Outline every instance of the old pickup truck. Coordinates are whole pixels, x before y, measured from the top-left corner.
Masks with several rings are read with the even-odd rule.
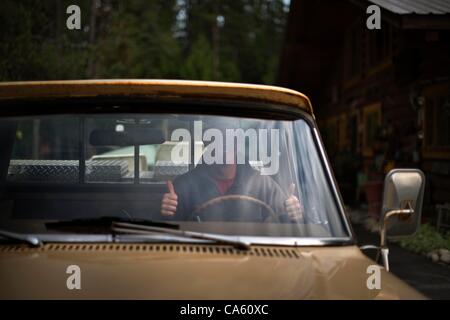
[[[81,81],[11,82],[0,85],[0,299],[389,299],[423,299],[422,295],[389,272],[387,238],[414,234],[420,221],[424,181],[423,174],[418,170],[396,169],[386,176],[380,226],[382,244],[359,249],[324,149],[309,98],[298,92],[280,87],[214,82],[154,80],[88,80]],[[373,261],[363,254],[362,249],[376,249],[379,253],[379,261]]]

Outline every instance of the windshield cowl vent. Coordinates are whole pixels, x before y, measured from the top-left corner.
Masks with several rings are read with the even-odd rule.
[[[251,256],[271,258],[280,258],[299,259],[299,254],[296,249],[290,248],[253,247],[249,250],[239,250],[228,246],[208,245],[189,245],[167,244],[47,244],[41,247],[35,248],[24,245],[6,245],[0,246],[0,253],[52,252],[68,251],[75,252],[120,252],[129,253],[133,252],[138,253],[174,253],[224,255]]]

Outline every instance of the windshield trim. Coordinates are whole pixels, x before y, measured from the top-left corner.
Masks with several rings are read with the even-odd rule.
[[[343,205],[343,199],[338,188],[337,180],[336,180],[324,147],[319,131],[315,122],[311,121],[307,121],[311,127],[313,132],[313,139],[315,142],[319,152],[319,155],[322,160],[322,164],[325,171],[327,177],[331,186],[331,193],[335,199],[335,203],[340,214],[346,231],[350,238],[354,241],[355,237],[354,231],[350,224],[346,211]]]
[[[26,235],[36,237],[45,244],[52,243],[72,243],[76,244],[87,243],[138,243],[157,242],[168,243],[191,243],[206,244],[223,245],[214,241],[203,239],[196,239],[166,234],[145,235],[125,234],[35,234],[28,234]],[[311,246],[318,247],[344,245],[354,245],[355,243],[351,237],[331,237],[327,238],[321,237],[274,237],[252,236],[234,236],[208,233],[206,234],[242,241],[254,245],[270,245],[296,247],[306,247]],[[0,242],[0,245],[8,244],[9,239],[4,238],[6,243]]]

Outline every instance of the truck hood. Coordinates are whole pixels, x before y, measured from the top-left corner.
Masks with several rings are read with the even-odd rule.
[[[32,248],[21,245],[0,245],[0,299],[229,299],[422,299],[422,295],[387,271],[381,270],[381,289],[368,289],[367,282],[369,277],[368,266],[377,264],[364,256],[356,246],[330,247],[254,247],[247,251],[241,251],[225,246],[192,244],[47,244],[39,248]],[[68,278],[73,275],[66,271],[70,265],[80,266],[80,289],[69,290],[67,286]]]

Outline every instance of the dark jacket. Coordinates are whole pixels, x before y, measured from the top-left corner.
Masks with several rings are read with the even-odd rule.
[[[174,220],[195,220],[200,218],[201,221],[205,220],[224,221],[249,221],[256,222],[263,221],[270,216],[268,210],[257,204],[246,201],[226,201],[210,207],[199,214],[193,214],[196,208],[207,201],[222,195],[219,190],[213,177],[211,176],[207,165],[198,165],[195,169],[181,176],[174,180],[174,187],[178,197],[178,206]],[[283,222],[288,220],[284,204],[287,196],[276,182],[269,176],[260,175],[258,171],[247,165],[237,165],[236,176],[234,182],[228,190],[225,195],[245,195],[253,197],[262,201],[269,205],[275,212],[278,216],[278,219]]]

